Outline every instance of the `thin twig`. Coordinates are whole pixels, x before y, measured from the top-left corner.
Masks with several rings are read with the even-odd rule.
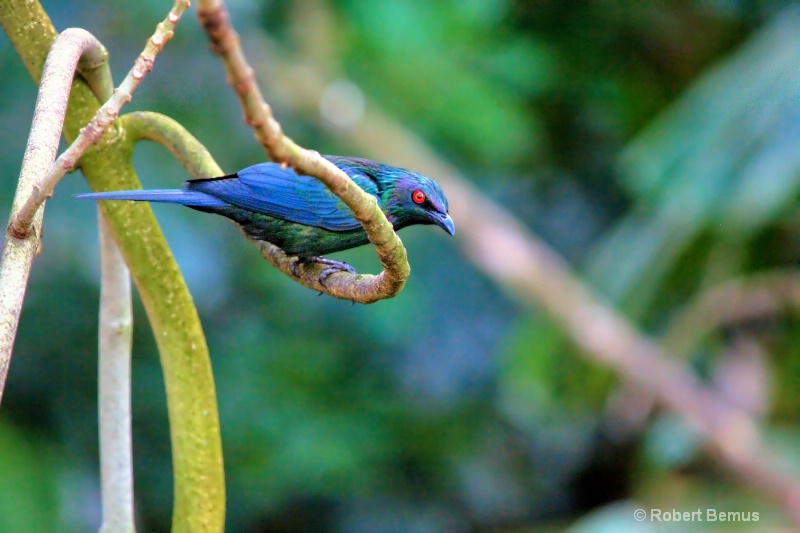
[[[75,69],[82,54],[91,49],[99,49],[103,46],[88,32],[78,29],[68,29],[57,37],[47,57],[16,192],[11,211],[11,220],[15,219],[24,202],[35,189],[38,178],[46,173],[54,161],[58,147]],[[33,258],[40,245],[40,240],[43,206],[30,213],[30,230],[20,237],[7,229],[0,265],[0,400],[1,402],[28,278]]]
[[[472,186],[454,167],[437,156],[429,146],[374,106],[369,106],[363,118],[345,133],[337,130],[337,136],[348,135],[351,142],[380,160],[413,161],[418,170],[437,179],[447,192],[453,217],[459,221],[459,243],[472,262],[515,298],[530,306],[543,309],[557,321],[587,358],[613,369],[632,384],[653,394],[659,402],[685,418],[702,436],[716,458],[728,466],[744,483],[757,488],[778,501],[795,523],[800,523],[800,483],[787,472],[776,470],[769,453],[762,445],[759,427],[748,414],[724,401],[713,391],[701,384],[694,373],[639,331],[614,309],[604,304],[586,287],[561,258],[505,209]],[[273,65],[272,77],[289,80],[302,69],[302,82],[291,86],[292,92],[285,100],[302,109],[316,111],[325,82],[311,65],[286,61],[283,49],[269,65]]]
[[[328,293],[332,296],[367,303],[395,296],[401,291],[410,273],[405,248],[373,197],[361,189],[341,170],[315,152],[303,149],[283,134],[280,124],[274,118],[270,107],[264,100],[253,71],[243,54],[238,35],[231,25],[228,13],[223,0],[198,0],[198,16],[215,52],[220,56],[225,66],[229,82],[236,91],[245,114],[245,120],[254,129],[256,138],[265,148],[270,159],[293,168],[298,173],[315,177],[323,183],[352,210],[354,216],[363,226],[381,261],[383,271],[377,276],[351,274],[342,272],[331,275],[323,286],[318,282],[319,264],[306,269],[298,264],[300,275],[297,280],[305,286]],[[270,243],[258,242],[263,255],[286,274],[292,276],[295,259]]]
[[[99,320],[99,381],[98,394],[103,522],[100,532],[134,532],[133,497],[133,474],[130,395],[131,385],[131,348],[133,320],[131,306],[131,293],[129,272],[104,216],[98,207],[98,225],[99,231],[102,281]]]
[[[51,196],[55,187],[63,176],[74,168],[80,158],[89,147],[97,142],[108,127],[113,123],[122,107],[131,100],[132,94],[144,78],[152,69],[157,56],[172,37],[174,28],[190,4],[189,0],[176,0],[172,8],[165,19],[157,25],[155,33],[149,38],[143,51],[136,59],[133,67],[110,99],[103,104],[88,125],[81,129],[80,134],[65,152],[61,154],[43,179],[39,180],[26,201],[13,220],[9,231],[18,238],[23,238],[28,234],[34,215],[41,204]]]

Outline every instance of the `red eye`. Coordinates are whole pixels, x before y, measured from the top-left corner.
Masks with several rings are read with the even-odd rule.
[[[421,204],[425,201],[426,197],[424,193],[420,190],[417,190],[413,192],[412,197],[413,201],[417,204]]]

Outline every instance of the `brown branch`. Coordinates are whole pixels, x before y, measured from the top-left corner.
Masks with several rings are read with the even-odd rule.
[[[376,276],[339,272],[328,277],[324,287],[318,282],[319,265],[299,266],[296,270],[300,274],[297,280],[303,285],[329,294],[335,297],[366,303],[392,297],[401,291],[410,273],[405,248],[373,197],[361,189],[341,170],[314,151],[305,150],[284,135],[280,125],[274,118],[270,107],[264,100],[255,78],[253,69],[249,66],[240,46],[238,35],[231,25],[227,10],[222,0],[198,0],[198,17],[208,36],[213,51],[220,56],[225,66],[229,82],[236,92],[244,111],[246,122],[254,129],[256,138],[265,148],[270,159],[293,168],[298,173],[315,177],[323,183],[352,210],[354,216],[363,226],[381,261],[383,272]],[[297,260],[271,244],[258,241],[257,245],[268,260],[287,275],[292,275]]]
[[[43,73],[31,128],[11,212],[11,221],[15,218],[25,201],[35,190],[38,178],[46,173],[56,156],[75,69],[79,59],[87,50],[97,49],[102,46],[90,33],[79,29],[68,29],[57,37],[47,57]],[[42,205],[30,215],[30,230],[20,236],[7,229],[0,265],[0,397],[1,401],[30,270],[34,256],[40,245],[41,226],[44,210]]]
[[[369,106],[364,117],[345,133],[337,131],[338,136],[348,135],[351,142],[377,159],[412,161],[421,172],[436,178],[447,192],[452,216],[459,221],[459,244],[473,263],[495,281],[512,297],[532,307],[541,308],[556,320],[588,359],[613,369],[633,385],[652,393],[660,403],[685,418],[704,439],[714,456],[729,467],[742,481],[768,494],[781,504],[791,519],[800,524],[800,483],[786,472],[776,470],[767,451],[763,448],[759,427],[748,414],[728,404],[713,391],[700,383],[695,374],[674,357],[670,357],[658,344],[638,331],[620,314],[605,304],[583,284],[569,266],[548,246],[529,231],[505,209],[477,190],[452,166],[438,157],[430,147],[374,106]],[[301,79],[302,83],[293,84],[285,100],[306,111],[316,111],[325,80],[308,64],[280,62],[286,55],[282,49],[270,64],[273,77],[285,80]]]
[[[220,56],[224,64],[229,82],[236,92],[245,114],[245,120],[254,130],[256,138],[266,149],[269,156],[276,162],[288,162],[289,156],[281,141],[283,134],[280,124],[274,119],[270,106],[266,103],[255,79],[254,71],[247,61],[241,48],[239,35],[231,25],[229,14],[223,0],[198,0],[198,18],[208,37],[213,51]]]
[[[173,7],[164,20],[157,25],[155,33],[149,38],[143,51],[136,59],[133,67],[110,99],[103,104],[86,127],[82,128],[79,135],[65,152],[61,154],[43,179],[39,180],[24,204],[19,210],[9,229],[14,236],[21,239],[28,235],[33,218],[37,210],[52,194],[55,187],[63,176],[74,168],[85,151],[98,141],[108,127],[113,123],[122,107],[131,100],[132,94],[147,74],[152,70],[155,59],[173,35],[174,27],[190,4],[189,0],[175,0]],[[93,58],[90,59],[84,70],[91,72]]]

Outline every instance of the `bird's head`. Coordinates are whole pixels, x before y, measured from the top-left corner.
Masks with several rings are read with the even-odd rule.
[[[414,224],[433,224],[439,226],[449,234],[454,236],[455,230],[454,222],[448,213],[448,202],[439,184],[428,177],[401,168],[385,165],[366,159],[338,156],[324,156],[351,176],[360,174],[377,185],[381,208],[396,230]]]
[[[409,225],[420,224],[435,224],[451,235],[455,235],[455,228],[454,223],[448,212],[448,201],[438,183],[423,175],[400,169],[395,169],[400,171],[391,185],[385,189],[382,198],[382,207],[388,218],[396,230]]]

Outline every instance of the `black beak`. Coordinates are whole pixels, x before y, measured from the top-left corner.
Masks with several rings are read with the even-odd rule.
[[[453,236],[455,233],[455,226],[453,221],[451,217],[447,213],[431,212],[431,218],[432,222],[446,231],[449,235]]]

